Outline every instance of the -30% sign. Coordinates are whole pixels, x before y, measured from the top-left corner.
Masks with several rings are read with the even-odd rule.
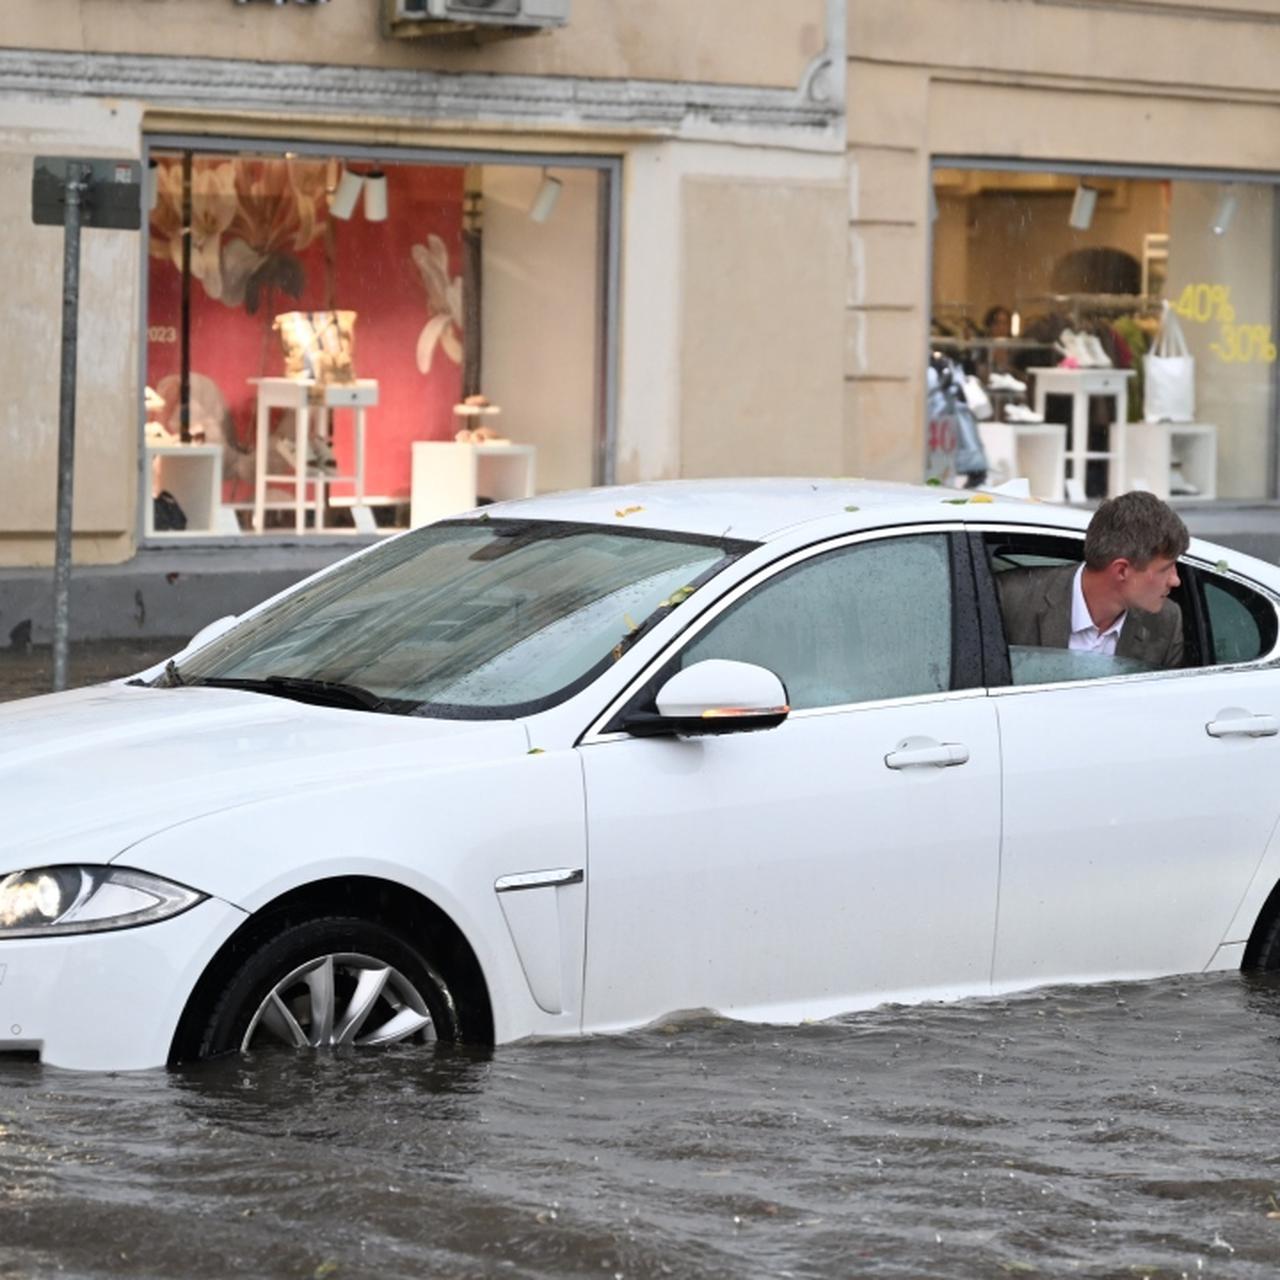
[[[1236,323],[1236,310],[1231,301],[1230,288],[1224,285],[1206,284],[1187,284],[1172,308],[1183,318],[1203,323],[1217,320],[1220,340],[1210,344],[1210,351],[1225,363],[1273,363],[1277,357],[1277,348],[1270,325]]]

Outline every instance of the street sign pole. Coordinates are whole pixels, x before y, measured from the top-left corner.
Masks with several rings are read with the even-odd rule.
[[[138,161],[37,156],[33,167],[32,216],[35,225],[62,226],[64,231],[62,319],[53,600],[53,689],[60,692],[67,686],[70,625],[70,582],[73,557],[73,499],[80,250],[83,226],[138,230],[141,224],[141,167]]]
[[[55,550],[53,633],[53,691],[63,691],[67,685],[69,638],[69,598],[72,555],[72,518],[74,463],[81,215],[83,200],[88,188],[88,172],[80,166],[70,165],[65,186],[62,320]]]

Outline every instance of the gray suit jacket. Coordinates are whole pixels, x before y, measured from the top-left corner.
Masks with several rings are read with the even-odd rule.
[[[1012,645],[1026,645],[1053,648],[1068,648],[1071,628],[1072,585],[1078,564],[1009,570],[996,575],[1008,642]],[[1166,599],[1158,615],[1130,607],[1118,638],[1116,656],[1135,659],[1155,667],[1175,668],[1182,663],[1183,645],[1181,611],[1176,603]]]

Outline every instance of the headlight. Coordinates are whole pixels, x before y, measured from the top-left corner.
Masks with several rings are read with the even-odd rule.
[[[0,879],[0,939],[15,937],[40,937],[120,929],[169,918],[199,903],[206,895],[142,872],[107,866],[55,866],[11,873]]]

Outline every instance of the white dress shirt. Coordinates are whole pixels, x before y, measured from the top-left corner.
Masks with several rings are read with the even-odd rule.
[[[1114,657],[1118,640],[1127,612],[1122,612],[1106,630],[1100,632],[1094,623],[1083,594],[1082,585],[1083,563],[1077,571],[1073,580],[1071,626],[1068,648],[1074,651],[1096,652]]]

